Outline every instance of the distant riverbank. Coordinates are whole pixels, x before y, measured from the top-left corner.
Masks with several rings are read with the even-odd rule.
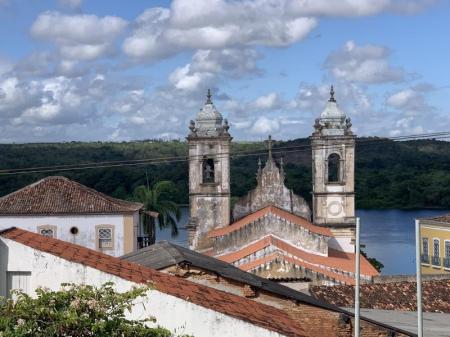
[[[431,217],[450,213],[450,209],[445,210],[431,209],[401,210],[373,209],[375,210],[359,209],[357,213],[361,220],[361,243],[366,245],[365,250],[369,256],[374,257],[384,264],[384,268],[381,273],[385,275],[410,274],[415,274],[415,266],[414,219],[418,218]],[[188,208],[184,207],[182,210],[182,217],[179,223],[180,233],[177,237],[172,238],[169,229],[157,230],[157,241],[163,240],[167,240],[183,246],[187,246],[187,232],[184,227],[188,221]]]

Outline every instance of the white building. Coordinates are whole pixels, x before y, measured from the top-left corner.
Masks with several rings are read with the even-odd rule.
[[[187,334],[199,337],[233,337],[237,336],[256,337],[278,337],[285,336],[298,337],[306,335],[302,327],[286,311],[239,296],[188,281],[182,278],[164,273],[73,244],[16,228],[11,228],[0,232],[0,295],[5,296],[10,290],[19,288],[32,296],[37,287],[46,287],[52,290],[59,290],[61,283],[80,283],[98,286],[107,282],[114,282],[118,291],[126,291],[137,285],[150,284],[154,287],[148,294],[145,305],[135,305],[129,315],[133,319],[142,319],[151,316],[156,317],[156,323],[180,335]]]
[[[50,237],[56,238],[109,254],[113,256],[118,256],[135,251],[138,247],[138,237],[140,230],[140,219],[139,212],[144,206],[140,203],[130,202],[113,198],[64,177],[52,176],[43,179],[5,196],[0,198],[0,230],[14,226]]]

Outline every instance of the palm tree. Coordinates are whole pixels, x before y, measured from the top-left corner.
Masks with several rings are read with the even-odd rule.
[[[159,213],[158,214],[157,218],[160,229],[164,228],[171,227],[172,236],[178,235],[178,230],[177,223],[181,217],[181,211],[178,205],[174,202],[170,200],[170,196],[177,189],[173,182],[164,180],[166,181],[160,181],[154,184],[152,188],[143,185],[136,187],[133,193],[134,194],[134,198],[143,203],[145,211],[151,211]],[[150,239],[150,243],[155,243],[155,219],[143,211],[142,217],[144,230]]]

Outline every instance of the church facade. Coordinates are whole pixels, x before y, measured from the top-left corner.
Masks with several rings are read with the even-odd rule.
[[[351,122],[340,109],[334,97],[334,91],[332,86],[330,97],[323,112],[315,122],[314,131],[311,137],[313,182],[312,191],[312,210],[304,199],[285,186],[285,177],[282,158],[277,162],[272,153],[272,142],[269,135],[267,161],[263,166],[259,160],[256,188],[237,201],[231,210],[230,197],[230,136],[228,123],[217,110],[212,102],[210,92],[195,121],[191,121],[190,133],[187,138],[189,146],[189,179],[190,205],[189,244],[190,248],[230,263],[244,270],[269,279],[287,282],[311,281],[317,284],[354,284],[355,258],[354,236],[355,230],[354,176],[355,137],[351,131]],[[361,256],[361,279],[369,282],[378,273],[365,258]]]

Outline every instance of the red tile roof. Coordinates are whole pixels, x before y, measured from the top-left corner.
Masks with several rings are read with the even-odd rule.
[[[297,259],[275,252],[258,259],[254,260],[250,262],[239,266],[242,270],[246,271],[250,271],[260,266],[273,261],[277,260],[282,260],[290,263],[296,265],[301,266],[308,269],[345,284],[354,285],[355,281],[353,278],[340,274],[334,272],[326,269],[321,268],[317,266],[304,261],[301,261]]]
[[[240,219],[232,224],[231,225],[213,230],[208,233],[208,237],[216,237],[225,235],[235,231],[251,223],[252,222],[269,214],[273,214],[293,223],[305,228],[314,233],[315,233],[327,236],[332,236],[330,229],[324,227],[320,227],[313,224],[307,220],[303,218],[281,209],[273,205],[269,205]]]
[[[38,250],[54,255],[72,262],[82,264],[136,283],[146,284],[150,283],[159,291],[238,319],[287,336],[298,337],[305,336],[303,330],[297,322],[289,317],[288,313],[280,309],[208,287],[198,284],[133,263],[123,260],[77,245],[16,228],[11,228],[0,233],[1,236]]]
[[[355,254],[339,251],[329,248],[328,251],[328,256],[322,256],[307,252],[296,247],[272,235],[269,235],[237,251],[219,256],[215,257],[229,263],[237,261],[260,250],[268,246],[273,245],[285,252],[294,256],[308,263],[316,265],[320,265],[336,269],[347,272],[355,272]],[[373,267],[367,259],[361,256],[361,274],[369,276],[375,276],[379,274],[377,270]]]
[[[0,198],[0,215],[38,215],[61,214],[97,214],[126,213],[138,211],[144,206],[141,203],[131,202],[113,198],[62,176],[50,176]]]
[[[417,306],[416,293],[416,282],[391,282],[393,283],[369,284],[362,284],[360,289],[361,293],[361,308],[388,310],[416,311]],[[423,310],[427,312],[433,312],[450,313],[450,279],[448,280],[438,280],[422,281]],[[316,298],[341,307],[352,307],[354,304],[354,287],[342,285],[329,287],[321,286],[316,286],[310,287],[311,294]]]

